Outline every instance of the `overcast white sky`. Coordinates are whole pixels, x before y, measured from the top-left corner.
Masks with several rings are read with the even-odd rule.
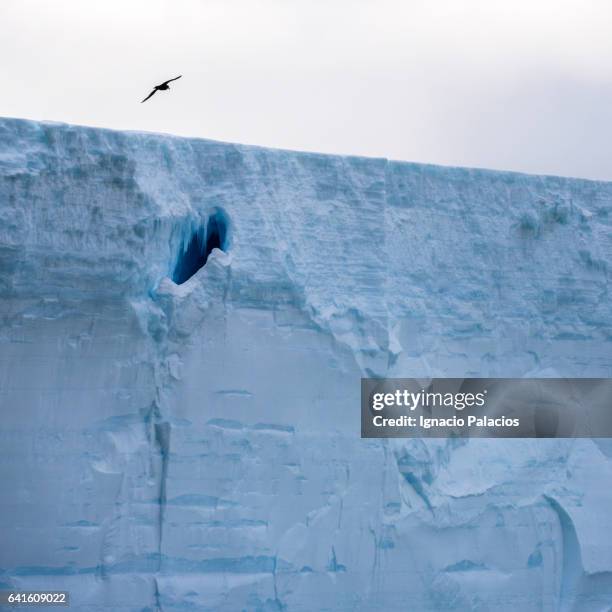
[[[33,118],[123,129],[148,130],[292,149],[373,156],[425,162],[612,179],[612,1],[606,0],[75,0],[0,0],[0,57],[3,61],[0,115]],[[184,75],[171,89],[140,105],[151,86],[178,74]]]

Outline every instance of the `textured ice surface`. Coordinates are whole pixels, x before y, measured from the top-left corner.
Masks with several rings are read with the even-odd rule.
[[[612,376],[612,316],[610,292],[612,184],[608,183],[280,151],[156,135],[119,132],[0,119],[0,486],[0,587],[69,589],[75,609],[150,610],[496,610],[608,610],[612,605],[612,444],[587,440],[480,440],[470,441],[360,440],[360,376]],[[223,225],[223,244],[187,282],[174,284],[186,254],[194,235],[205,244],[213,217]]]

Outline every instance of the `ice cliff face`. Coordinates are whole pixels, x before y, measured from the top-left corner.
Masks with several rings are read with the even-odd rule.
[[[147,134],[128,133],[0,119],[0,483],[0,588],[70,590],[75,609],[152,610],[608,610],[612,605],[612,443],[588,440],[390,441],[360,439],[360,376],[612,376],[612,331],[609,284],[612,255],[612,184],[587,181],[288,152]]]

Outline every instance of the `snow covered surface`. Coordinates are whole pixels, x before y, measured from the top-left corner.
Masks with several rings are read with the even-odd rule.
[[[73,609],[86,610],[453,610],[609,610],[612,605],[612,445],[606,440],[361,440],[360,435],[360,376],[612,376],[612,312],[608,290],[612,249],[612,183],[280,151],[200,140],[2,119],[0,125],[0,588],[70,590]],[[216,214],[226,222],[225,252],[214,249],[205,266],[183,285],[170,280],[189,237]]]

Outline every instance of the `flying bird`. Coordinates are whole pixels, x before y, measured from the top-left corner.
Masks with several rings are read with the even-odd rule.
[[[182,74],[176,77],[168,80],[159,85],[155,86],[151,93],[140,102],[142,103],[146,101],[150,98],[158,91],[165,91],[169,89],[170,88],[168,84],[169,83],[176,80],[181,78]]]

